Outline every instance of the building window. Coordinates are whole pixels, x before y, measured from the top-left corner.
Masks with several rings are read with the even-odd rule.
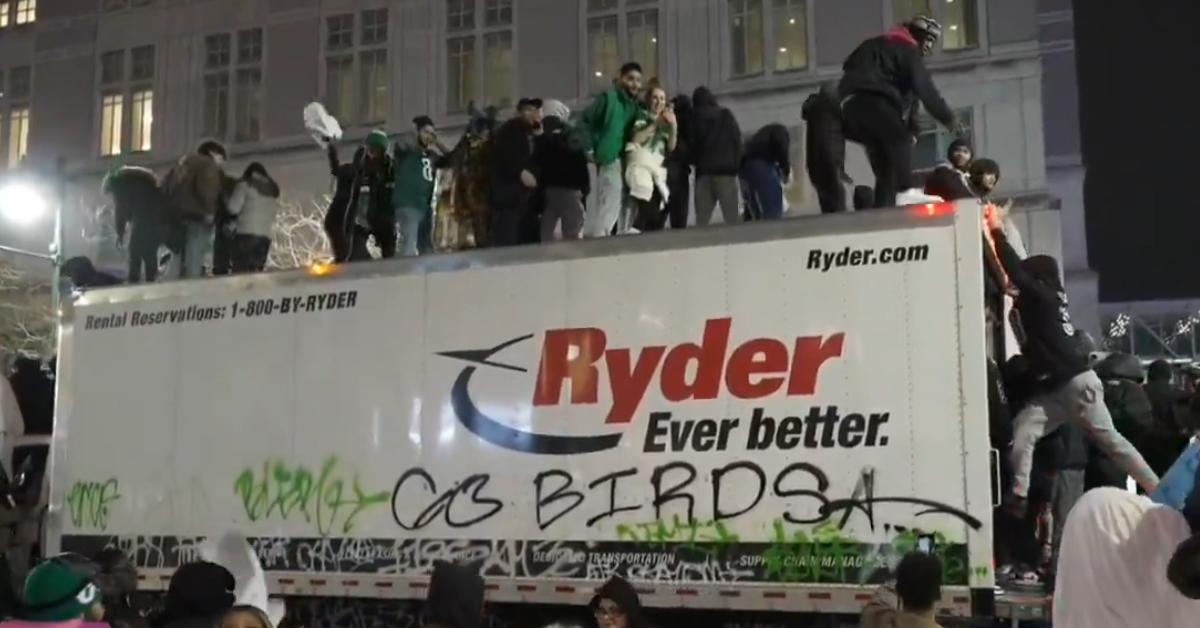
[[[621,65],[627,61],[636,61],[642,66],[644,75],[648,78],[657,76],[659,71],[659,21],[658,0],[588,0],[588,12],[586,33],[587,45],[588,80],[593,93],[610,87],[615,79]]]
[[[131,51],[131,66],[130,79],[136,81],[152,80],[155,72],[155,48],[151,45],[134,48]]]
[[[389,13],[387,7],[362,11],[359,16],[359,28],[356,37],[354,14],[331,16],[326,20],[325,100],[330,112],[344,124],[378,125],[386,122],[390,109],[390,75],[387,52]]]
[[[239,30],[236,34],[224,33],[211,35],[205,38],[205,63],[202,134],[219,140],[243,143],[260,140],[263,101],[262,68],[264,53],[264,34],[261,28]]]
[[[143,152],[150,151],[152,147],[153,111],[153,89],[142,89],[133,92],[131,98],[131,134],[130,149],[134,152]]]
[[[945,129],[932,118],[925,114],[919,119],[920,131],[917,143],[913,150],[913,170],[929,169],[946,160],[946,154],[950,145],[958,136]],[[962,123],[968,137],[972,134],[973,126],[973,111],[969,108],[954,111]]]
[[[781,73],[807,69],[809,65],[808,44],[808,0],[728,0],[730,27],[731,71],[733,76],[754,76],[772,73]]]
[[[472,102],[490,106],[506,107],[515,102],[516,70],[513,0],[447,0],[447,31],[453,34],[447,41],[447,110],[453,112],[465,111]],[[476,14],[483,15],[483,20],[476,20]]]
[[[10,2],[0,2],[0,28],[5,28],[9,26],[10,22],[9,14],[10,6]]]
[[[978,10],[978,0],[893,0],[894,21],[898,23],[906,21],[918,15],[928,15],[940,21],[943,27],[943,49],[952,51],[979,47],[979,38],[980,22]]]
[[[101,74],[100,81],[102,85],[110,85],[124,81],[125,51],[123,50],[104,52],[101,56]]]
[[[101,95],[101,125],[100,152],[102,156],[112,156],[121,154],[122,150],[121,143],[122,131],[124,96],[121,92],[108,92]]]
[[[9,90],[6,95],[9,100],[22,100],[30,98],[32,90],[31,70],[31,66],[18,66],[10,69],[9,74]]]
[[[30,24],[36,21],[36,0],[16,0],[15,8],[14,23],[18,25]]]
[[[30,109],[26,106],[10,107],[9,113],[8,136],[8,164],[14,167],[20,165],[28,154],[28,135],[30,123]]]

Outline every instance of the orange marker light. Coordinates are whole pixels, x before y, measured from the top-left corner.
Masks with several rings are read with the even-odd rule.
[[[317,276],[324,276],[331,273],[334,268],[332,264],[325,262],[313,262],[308,269],[310,275]]]

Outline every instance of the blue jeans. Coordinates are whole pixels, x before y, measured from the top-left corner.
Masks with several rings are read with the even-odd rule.
[[[782,183],[779,172],[774,165],[762,160],[747,160],[742,165],[740,175],[747,214],[753,220],[781,218],[783,213],[783,196]]]
[[[432,223],[433,213],[431,208],[400,207],[397,211],[397,220],[403,244],[402,255],[407,256],[415,256],[428,254],[433,251],[432,232]]]
[[[203,277],[204,263],[213,246],[214,234],[214,226],[205,222],[188,220],[183,222],[183,232],[184,236],[182,252],[173,251],[167,270],[167,276],[173,279]]]

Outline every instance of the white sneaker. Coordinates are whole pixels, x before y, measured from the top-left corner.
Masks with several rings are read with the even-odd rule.
[[[939,203],[944,202],[944,199],[938,196],[925,194],[920,188],[911,188],[897,194],[896,201],[897,206],[903,207],[904,206],[917,205],[929,203]]]
[[[640,234],[641,231],[635,228],[629,226],[621,235],[633,235]]]

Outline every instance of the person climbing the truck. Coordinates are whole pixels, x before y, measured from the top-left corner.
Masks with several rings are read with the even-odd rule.
[[[962,135],[963,125],[938,91],[922,59],[931,53],[942,35],[942,26],[930,17],[918,16],[884,34],[864,41],[845,61],[843,77],[839,85],[846,137],[864,145],[875,177],[875,208],[924,202],[931,199],[913,186],[912,165],[912,150],[918,130],[918,104],[923,104],[933,117],[955,134]]]
[[[1012,493],[1006,497],[1006,507],[1013,513],[1023,513],[1028,494],[1034,450],[1039,439],[1062,423],[1072,422],[1082,426],[1091,440],[1130,474],[1145,491],[1152,493],[1158,482],[1158,477],[1135,447],[1115,429],[1112,418],[1104,404],[1104,387],[1096,373],[1089,367],[1088,356],[1074,339],[1075,331],[1068,310],[1068,303],[1057,262],[1052,256],[1038,255],[1022,260],[1009,243],[997,212],[989,212],[986,219],[1002,265],[1019,292],[1014,310],[1019,320],[1018,339],[1035,372],[1046,378],[1045,392],[1034,397],[1015,419],[1013,444],[1011,455],[1014,477]]]

